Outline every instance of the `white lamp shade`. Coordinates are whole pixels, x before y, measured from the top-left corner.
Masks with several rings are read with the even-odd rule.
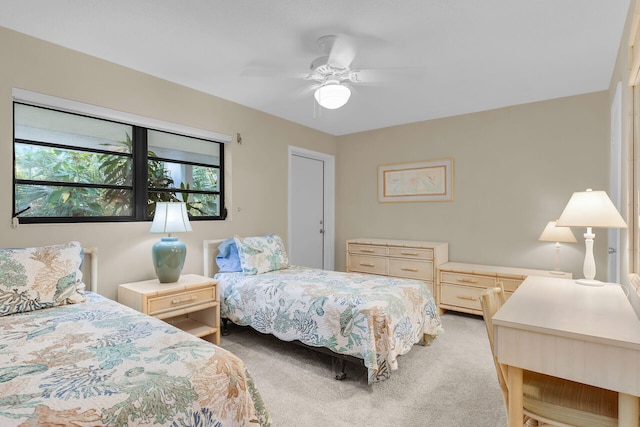
[[[569,243],[573,243],[577,242],[575,235],[573,233],[569,227],[560,227],[556,225],[557,221],[549,221],[539,238],[540,241],[557,242]]]
[[[349,88],[339,83],[326,83],[315,91],[314,96],[319,105],[327,109],[336,109],[345,105],[349,100],[351,92]]]
[[[152,233],[167,233],[188,232],[192,231],[188,216],[185,202],[157,202],[153,222],[150,231]]]
[[[624,220],[608,196],[605,191],[593,191],[589,189],[585,192],[574,192],[557,222],[558,226],[570,227],[601,228],[626,228],[627,226]]]

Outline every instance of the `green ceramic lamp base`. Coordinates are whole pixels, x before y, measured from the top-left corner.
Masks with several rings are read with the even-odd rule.
[[[186,258],[186,245],[175,237],[162,237],[160,241],[154,244],[152,250],[152,255],[155,271],[158,278],[161,283],[170,283],[178,281]]]

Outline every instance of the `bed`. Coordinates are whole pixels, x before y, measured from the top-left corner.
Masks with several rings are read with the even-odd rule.
[[[389,378],[392,371],[398,368],[398,356],[405,354],[417,343],[430,344],[443,330],[436,304],[427,285],[421,281],[363,274],[321,270],[289,265],[282,240],[276,235],[262,236],[204,241],[205,275],[213,275],[219,282],[221,305],[221,317],[241,326],[249,326],[263,333],[271,334],[284,341],[299,342],[312,348],[329,350],[333,354],[361,360],[367,369],[368,384]],[[344,363],[343,370],[336,378],[344,379]],[[217,254],[212,262],[214,248]]]
[[[197,426],[269,426],[270,419],[249,372],[240,359],[223,349],[93,292],[83,291],[81,260],[88,258],[77,242],[38,248],[0,249],[0,426],[62,425],[91,426],[114,425]],[[92,273],[92,284],[95,289],[97,274]]]

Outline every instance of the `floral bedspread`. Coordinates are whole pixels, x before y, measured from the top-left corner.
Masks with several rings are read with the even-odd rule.
[[[298,340],[310,346],[325,347],[337,353],[349,355],[363,359],[368,371],[368,382],[372,383],[389,377],[391,370],[397,369],[397,356],[407,353],[414,344],[423,340],[427,344],[443,331],[435,302],[427,285],[420,281],[362,274],[347,273],[292,266],[285,269],[254,275],[245,275],[241,273],[220,273],[215,276],[220,282],[221,306],[221,316],[243,326],[250,326],[261,332],[272,334],[285,341]]]
[[[165,426],[267,426],[270,421],[258,392],[243,362],[228,351],[96,294],[90,292],[86,302],[0,317],[0,426],[66,425],[85,426],[129,426],[142,425]]]

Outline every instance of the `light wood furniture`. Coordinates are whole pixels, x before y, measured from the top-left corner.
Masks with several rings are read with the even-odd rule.
[[[605,425],[615,426],[618,422],[617,417],[618,398],[616,393],[609,390],[530,371],[523,371],[523,412],[525,416],[524,421],[531,419],[538,422],[532,425],[568,425],[586,427],[601,427]],[[501,285],[485,290],[482,294],[480,299],[486,328],[499,382],[508,414],[509,406],[507,381],[508,376],[507,368],[495,359],[494,342],[493,317],[506,301],[504,289]]]
[[[448,261],[448,243],[440,242],[359,238],[346,241],[347,253],[346,268],[347,272],[356,272],[374,274],[393,277],[415,279],[421,280],[428,284],[435,299],[436,270],[439,265]]]
[[[508,409],[509,427],[519,427],[523,425],[523,371],[532,371],[618,392],[619,426],[638,426],[640,391],[640,321],[620,286],[611,284],[600,287],[579,286],[574,280],[529,276],[511,297],[493,317],[494,349],[497,361],[507,367]]]
[[[178,282],[172,283],[161,283],[156,279],[118,285],[118,302],[144,313],[162,320],[184,331],[220,345],[220,318],[219,291],[216,280],[195,274],[187,274],[181,276]]]
[[[449,262],[438,267],[438,277],[436,297],[438,306],[441,311],[450,310],[474,314],[482,315],[482,310],[479,299],[481,294],[488,288],[496,287],[499,282],[503,284],[507,299],[528,276],[538,276],[568,278],[573,276],[569,273],[520,268],[473,264],[454,262]]]

